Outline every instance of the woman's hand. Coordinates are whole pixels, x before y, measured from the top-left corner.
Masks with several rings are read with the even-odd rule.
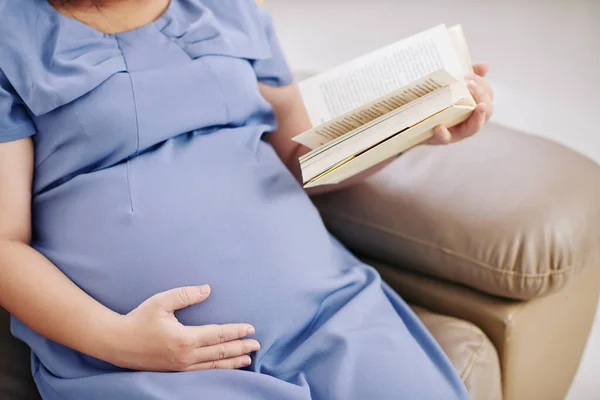
[[[189,327],[181,324],[174,315],[175,311],[201,302],[207,299],[210,294],[210,287],[206,285],[198,287],[187,287],[175,289],[153,296],[127,315],[121,317],[112,342],[119,344],[109,352],[108,362],[123,368],[146,371],[177,372],[210,369],[236,369],[250,365],[252,359],[246,354],[260,349],[259,343],[254,339],[244,340],[239,339],[254,333],[254,328],[248,324],[210,325]]]
[[[467,74],[465,78],[469,89],[477,104],[477,106],[472,115],[465,121],[449,129],[441,125],[434,128],[434,136],[424,143],[427,144],[447,144],[455,142],[471,136],[477,133],[491,117],[493,113],[493,91],[488,82],[484,78],[488,71],[488,64],[478,64],[473,66],[474,73]]]

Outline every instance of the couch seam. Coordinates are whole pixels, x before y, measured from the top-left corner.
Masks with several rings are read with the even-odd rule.
[[[469,391],[470,387],[467,386],[467,378],[469,378],[473,370],[473,366],[477,358],[481,352],[484,347],[485,341],[483,335],[479,332],[481,336],[481,341],[476,351],[474,352],[469,361],[463,370],[460,375],[463,382]]]
[[[561,269],[548,271],[543,273],[531,274],[508,270],[509,269],[502,269],[459,253],[453,250],[411,236],[404,233],[395,232],[388,228],[382,227],[366,222],[360,221],[354,218],[344,215],[337,215],[325,213],[321,215],[328,215],[333,218],[344,220],[385,233],[389,235],[407,240],[436,250],[456,257],[469,262],[483,268],[502,274],[516,276],[520,278],[531,279],[540,279],[549,277],[555,275],[563,274],[572,270],[576,267],[572,265]]]

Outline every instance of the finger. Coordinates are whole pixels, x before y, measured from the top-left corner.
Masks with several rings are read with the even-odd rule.
[[[469,80],[467,85],[474,98],[478,104],[483,104],[485,108],[486,116],[485,122],[490,119],[493,113],[493,102],[488,91],[485,90],[485,88],[474,80]]]
[[[446,127],[442,125],[437,125],[433,130],[433,136],[424,143],[431,145],[438,145],[447,144],[452,141],[452,135]]]
[[[242,338],[255,333],[255,330],[253,326],[249,324],[225,324],[223,325],[209,325],[194,327],[186,327],[186,328],[194,338],[194,343],[196,348],[211,346],[225,343]]]
[[[237,340],[217,345],[198,348],[194,350],[194,359],[195,363],[209,362],[229,359],[260,350],[260,345],[258,341],[251,339],[246,340]]]
[[[476,102],[477,103],[490,102],[490,100],[485,91],[483,87],[473,80],[469,80],[468,82],[467,80],[467,86],[469,90]]]
[[[210,286],[206,285],[201,286],[176,288],[165,292],[159,293],[148,300],[161,309],[171,312],[196,304],[200,303],[210,296]]]
[[[473,113],[467,120],[460,124],[450,129],[453,139],[459,140],[473,135],[479,131],[484,125],[486,120],[485,104],[478,104]]]
[[[474,81],[468,81],[467,85],[474,98],[478,104],[483,104],[485,108],[486,116],[486,121],[492,116],[493,112],[493,102],[490,98],[488,94],[483,87]]]
[[[475,81],[478,85],[482,86],[485,92],[487,97],[492,101],[494,97],[494,93],[492,88],[487,80],[478,75],[469,73],[464,78],[468,81],[467,82],[471,80]]]
[[[475,73],[476,74],[481,77],[484,77],[489,71],[489,65],[486,63],[481,63],[473,65],[473,69]]]
[[[485,102],[481,104],[483,104],[485,109],[485,118],[484,123],[488,121],[492,116],[494,111],[494,107],[493,102]]]
[[[184,371],[193,371],[213,369],[237,369],[246,367],[250,365],[252,361],[250,357],[246,355],[241,356],[228,359],[201,363],[193,365],[185,369]]]

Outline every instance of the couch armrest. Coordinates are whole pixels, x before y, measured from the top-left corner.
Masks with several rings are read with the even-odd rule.
[[[445,282],[365,259],[367,263],[375,266],[384,278],[406,301],[426,308],[434,312],[468,321],[479,327],[493,343],[499,356],[504,400],[535,399],[564,399],[578,367],[594,318],[600,290],[600,264],[593,265],[587,269],[565,289],[541,298],[524,302],[493,297],[463,286]]]
[[[327,194],[316,198],[315,202],[330,230],[347,245],[358,253],[398,266],[468,286],[495,295],[517,299],[529,299],[554,292],[562,288],[589,265],[600,265],[600,168],[588,159],[557,144],[538,137],[490,124],[481,133],[470,139],[445,147],[420,146],[406,153],[366,183],[342,192]]]

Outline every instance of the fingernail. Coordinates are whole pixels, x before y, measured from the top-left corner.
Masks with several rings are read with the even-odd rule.
[[[247,335],[251,335],[255,333],[255,328],[251,326],[252,327],[247,328],[246,333]]]
[[[257,342],[253,343],[250,347],[251,351],[256,351],[260,350],[261,347],[259,342]]]
[[[250,357],[249,356],[245,356],[243,360],[242,359],[242,364],[244,367],[247,366],[251,365],[252,361]]]
[[[208,285],[203,285],[199,287],[199,291],[201,295],[206,295],[210,293],[210,286]]]

